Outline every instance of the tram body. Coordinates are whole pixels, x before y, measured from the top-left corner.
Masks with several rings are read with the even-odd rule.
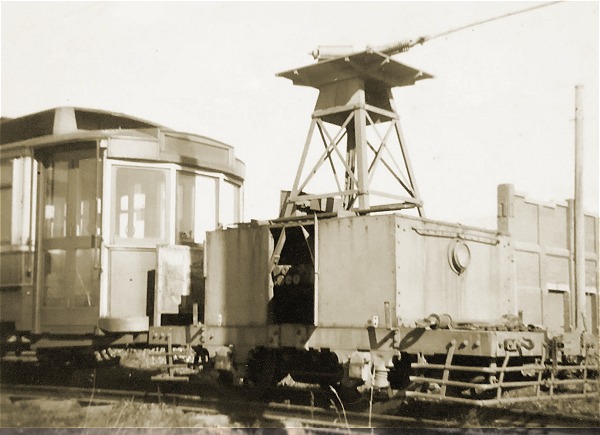
[[[12,330],[56,342],[62,336],[82,336],[124,333],[132,340],[148,332],[152,324],[189,324],[193,315],[203,321],[203,245],[206,231],[241,220],[245,166],[235,155],[233,147],[209,138],[177,132],[162,126],[120,114],[69,107],[61,107],[22,117],[2,120],[0,157],[1,173],[0,322],[4,331]],[[183,272],[189,284],[180,296],[180,303],[167,316],[155,312],[157,305],[154,300],[158,250],[161,246],[179,248],[187,259],[188,270]]]

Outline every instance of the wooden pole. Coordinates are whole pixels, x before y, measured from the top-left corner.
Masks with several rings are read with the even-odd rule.
[[[585,235],[583,201],[583,145],[582,141],[583,131],[583,120],[581,102],[581,94],[582,86],[578,84],[575,88],[575,165],[574,198],[575,211],[574,215],[575,223],[575,283],[577,306],[577,327],[579,331],[587,330],[586,319],[586,294],[585,271]]]

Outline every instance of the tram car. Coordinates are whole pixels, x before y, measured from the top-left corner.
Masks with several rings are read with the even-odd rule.
[[[586,293],[576,294],[570,274],[573,269],[573,206],[538,205],[517,194],[509,184],[498,189],[498,231],[492,231],[426,219],[390,89],[414,85],[433,76],[393,60],[388,53],[370,50],[329,57],[314,64],[278,74],[297,85],[317,88],[319,94],[292,191],[282,192],[280,216],[268,221],[255,221],[208,233],[206,251],[205,347],[219,359],[219,368],[236,372],[255,385],[298,384],[334,385],[347,394],[377,392],[438,400],[492,402],[524,399],[508,392],[518,389],[537,399],[548,389],[549,397],[593,394],[598,370],[598,217],[586,215]],[[323,170],[337,182],[323,193],[311,192],[310,188]]]
[[[72,107],[60,107],[13,119],[3,118],[0,127],[1,146],[0,151],[1,178],[0,319],[2,327],[3,352],[34,349],[38,356],[55,355],[57,350],[87,352],[114,346],[161,345],[172,339],[174,345],[199,346],[204,312],[203,245],[206,231],[241,220],[245,165],[235,155],[233,147],[208,137],[184,133],[122,114]],[[157,273],[159,261],[166,268],[171,260],[177,263],[178,269]],[[168,272],[169,292],[157,292],[160,278],[165,281]]]

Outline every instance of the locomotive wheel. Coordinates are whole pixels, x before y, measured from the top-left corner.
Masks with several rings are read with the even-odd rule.
[[[230,386],[234,385],[234,381],[235,377],[233,372],[221,370],[218,373],[218,382],[226,386]]]
[[[402,390],[408,388],[411,383],[409,376],[411,375],[411,363],[416,361],[416,358],[413,358],[404,352],[400,358],[394,355],[393,362],[393,368],[390,369],[388,376],[389,381],[392,389]]]
[[[266,390],[276,385],[277,380],[276,376],[278,359],[276,354],[273,350],[265,348],[259,348],[252,351],[248,363],[248,379],[260,390]]]

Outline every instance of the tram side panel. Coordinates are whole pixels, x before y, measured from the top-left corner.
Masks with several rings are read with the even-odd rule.
[[[33,315],[33,285],[34,255],[30,248],[31,238],[31,224],[33,161],[26,151],[21,151],[11,157],[4,155],[0,164],[0,209],[1,213],[0,250],[0,321],[3,329],[11,333],[13,329],[20,331],[26,331],[32,329]]]
[[[15,327],[15,329],[22,331],[31,329],[32,319],[33,296],[32,275],[31,277],[33,254],[22,252],[16,252],[10,252],[0,253],[1,272],[0,281],[0,318],[3,323],[9,323]]]

